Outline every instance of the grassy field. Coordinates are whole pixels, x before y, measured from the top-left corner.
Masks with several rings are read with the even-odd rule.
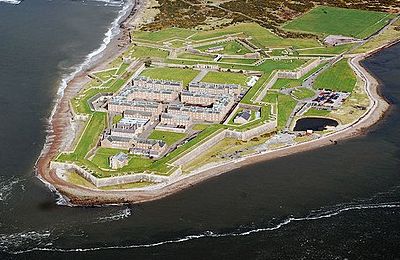
[[[80,139],[73,153],[64,154],[64,158],[71,161],[80,159],[84,158],[91,148],[95,146],[102,132],[106,126],[106,114],[99,112],[95,112],[90,119],[85,128],[85,130]]]
[[[283,28],[285,29],[308,32],[324,36],[329,35],[340,35],[360,38],[364,38],[372,34],[384,26],[392,16],[386,13],[361,10],[337,8],[335,7],[319,6],[300,17],[284,25]]]
[[[278,129],[282,129],[285,127],[288,120],[297,103],[297,101],[295,100],[290,96],[282,94],[278,94],[277,98],[278,100]]]
[[[292,95],[292,96],[299,100],[305,99],[308,98],[312,98],[315,94],[315,92],[314,91],[307,88],[300,88],[295,90],[291,93]]]
[[[314,84],[314,88],[319,89],[327,89],[335,91],[350,92],[352,91],[357,81],[356,75],[349,65],[347,60],[344,59],[334,64],[332,67],[331,67],[320,74],[316,79]]]
[[[304,112],[304,116],[326,116],[331,112],[326,110],[321,110],[313,108],[310,108],[305,114]]]
[[[190,53],[186,53],[186,52],[177,56],[178,59],[189,59],[196,60],[209,61],[213,61],[214,59],[214,57],[212,56],[198,55]]]
[[[200,81],[204,82],[217,83],[238,84],[244,86],[246,85],[247,79],[248,77],[245,75],[240,73],[224,72],[217,72],[211,71],[206,74],[206,76]]]
[[[220,46],[224,47],[224,50],[217,52],[218,53],[232,55],[242,55],[248,53],[250,53],[250,51],[239,43],[235,41],[229,41],[229,42],[207,45],[196,48],[197,49],[201,51],[205,51],[210,48]]]
[[[125,55],[134,58],[132,57],[139,58],[154,57],[163,58],[167,58],[168,54],[169,54],[168,51],[163,50],[155,48],[148,47],[142,46],[132,46],[126,53],[125,51]]]
[[[153,131],[152,131],[148,138],[151,139],[160,140],[164,141],[167,145],[171,145],[185,138],[187,134],[183,133],[179,133],[163,131],[155,130]]]
[[[184,86],[188,85],[197,75],[199,72],[195,70],[190,69],[174,68],[151,68],[144,70],[141,75],[142,76],[146,76],[155,79],[172,80],[179,81],[183,81]]]
[[[99,148],[98,148],[94,156],[91,161],[101,168],[105,169],[109,169],[110,168],[109,163],[109,158],[121,152],[127,153],[127,151],[122,150],[118,149],[106,148],[101,147]]]
[[[378,37],[372,39],[365,44],[358,48],[353,51],[353,53],[363,53],[372,50],[381,46],[389,43],[395,40],[400,38],[400,30],[397,29],[400,25],[400,20],[398,20],[393,24]]]
[[[278,99],[278,93],[274,91],[267,91],[267,92],[262,101],[267,103],[271,103],[272,104],[277,103]]]

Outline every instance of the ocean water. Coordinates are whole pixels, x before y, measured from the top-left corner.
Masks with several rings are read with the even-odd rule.
[[[400,123],[399,103],[400,95],[400,44],[367,59],[364,63],[382,82],[382,94],[393,104],[385,118],[365,135],[327,147],[249,166],[220,176],[162,200],[138,205],[95,207],[65,207],[56,205],[56,195],[49,191],[34,175],[33,166],[42,148],[45,139],[47,119],[50,115],[62,81],[85,61],[87,55],[100,47],[111,24],[123,9],[123,5],[91,1],[60,1],[26,0],[18,4],[0,3],[0,240],[0,259],[240,259],[400,259]]]

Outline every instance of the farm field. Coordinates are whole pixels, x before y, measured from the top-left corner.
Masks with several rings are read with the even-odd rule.
[[[387,24],[388,20],[393,17],[390,14],[379,12],[351,9],[347,9],[323,6],[319,6],[299,17],[287,23],[282,27],[285,29],[313,33],[321,36],[334,35],[340,35],[358,38],[364,38],[369,36],[374,33]]]
[[[347,59],[343,59],[338,62],[328,69],[322,72],[316,79],[314,85],[314,89],[327,89],[335,91],[350,92],[354,89],[357,79],[355,74],[348,63]]]

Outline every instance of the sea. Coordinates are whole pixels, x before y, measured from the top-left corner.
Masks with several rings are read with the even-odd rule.
[[[326,147],[248,166],[211,179],[164,199],[138,205],[91,207],[71,207],[63,205],[58,196],[47,187],[35,176],[34,165],[43,147],[48,129],[48,121],[57,100],[62,93],[66,83],[73,75],[93,62],[93,56],[101,52],[113,36],[118,33],[117,20],[127,8],[127,2],[84,0],[0,0],[0,259],[280,259],[400,259],[400,58],[400,45],[396,45],[367,59],[362,64],[380,80],[382,95],[392,104],[384,118],[363,135]]]

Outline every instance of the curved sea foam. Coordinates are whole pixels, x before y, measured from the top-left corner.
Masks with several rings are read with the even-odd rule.
[[[166,240],[147,244],[135,244],[123,246],[109,246],[103,247],[81,248],[65,248],[37,247],[25,250],[11,251],[6,251],[12,254],[22,254],[36,251],[59,252],[63,253],[78,252],[85,252],[105,250],[141,248],[147,248],[160,246],[168,244],[174,244],[205,238],[214,238],[233,237],[248,236],[257,233],[275,231],[294,222],[311,221],[334,217],[340,214],[351,211],[391,208],[400,208],[400,202],[393,202],[389,203],[375,203],[365,204],[343,205],[339,205],[327,210],[319,210],[311,213],[305,217],[290,217],[273,226],[260,228],[251,229],[246,231],[240,231],[225,233],[219,233],[211,231],[206,231],[202,233],[189,235],[183,237],[170,240]]]

